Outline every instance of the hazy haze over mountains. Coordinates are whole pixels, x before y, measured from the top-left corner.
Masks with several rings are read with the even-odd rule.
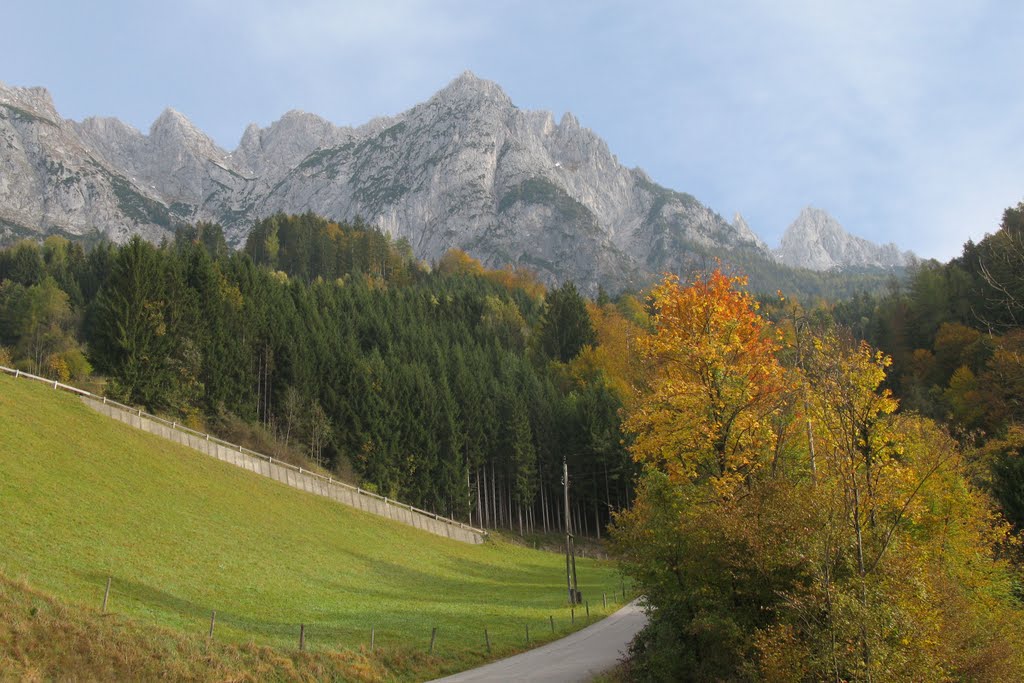
[[[207,220],[222,224],[230,244],[240,246],[254,222],[276,212],[314,212],[339,221],[360,216],[396,237],[407,237],[418,257],[433,261],[451,247],[461,247],[491,266],[518,265],[529,267],[550,283],[571,278],[592,292],[599,283],[610,289],[646,284],[662,272],[682,270],[696,257],[740,255],[781,261],[784,265],[822,270],[861,267],[893,268],[907,265],[907,255],[848,235],[836,221],[820,210],[807,208],[790,227],[774,255],[738,213],[730,223],[690,195],[656,185],[642,170],[623,167],[603,140],[567,113],[557,122],[549,112],[519,110],[498,85],[466,72],[425,102],[397,116],[375,119],[358,128],[338,127],[313,114],[293,110],[266,128],[249,125],[236,149],[229,153],[172,108],[164,111],[145,134],[112,118],[89,118],[79,123],[61,119],[45,89],[0,87],[0,238],[51,233],[83,236],[94,229],[119,242],[136,233],[158,240],[180,223]]]

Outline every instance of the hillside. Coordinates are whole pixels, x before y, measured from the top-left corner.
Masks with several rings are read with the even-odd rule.
[[[561,556],[495,542],[473,547],[419,532],[283,486],[103,418],[72,397],[2,375],[0,385],[0,494],[5,522],[0,525],[0,576],[29,585],[79,609],[99,608],[107,576],[112,577],[110,610],[140,623],[193,635],[207,632],[211,610],[217,610],[216,641],[296,648],[299,623],[306,624],[308,650],[352,650],[368,644],[372,626],[382,662],[427,649],[432,627],[438,627],[437,656],[397,666],[427,667],[430,673],[456,670],[484,659],[483,628],[488,628],[495,656],[521,648],[526,624],[535,640],[551,637],[548,617],[553,614],[557,632],[569,629],[568,609],[564,607],[564,566]],[[578,559],[581,590],[592,598],[619,589],[619,578],[610,566]],[[398,669],[390,675],[416,675]]]

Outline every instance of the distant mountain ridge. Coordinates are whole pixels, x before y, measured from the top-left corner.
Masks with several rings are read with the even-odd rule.
[[[176,110],[166,109],[145,134],[113,118],[89,118],[79,123],[59,117],[45,89],[0,87],[0,238],[56,232],[73,236],[96,230],[117,242],[136,232],[156,241],[182,223],[203,220],[221,223],[231,244],[241,246],[255,221],[272,214],[314,212],[334,219],[361,217],[397,238],[407,237],[418,257],[434,261],[450,247],[462,248],[494,268],[509,264],[530,267],[549,283],[571,279],[591,293],[600,285],[610,290],[646,285],[664,271],[683,271],[697,259],[714,256],[737,260],[776,258],[738,214],[731,223],[690,195],[657,185],[641,170],[622,167],[605,142],[567,113],[557,123],[551,113],[519,110],[498,85],[465,72],[423,104],[395,116],[379,118],[357,128],[339,127],[313,114],[293,110],[266,128],[249,125],[235,151],[224,150]],[[839,265],[848,250],[831,254]],[[791,258],[784,242],[781,258]]]
[[[848,233],[837,220],[823,210],[807,206],[786,230],[781,240],[781,245],[775,252],[776,258],[783,264],[791,267],[822,271],[856,268],[901,269],[911,265],[918,259],[912,252],[899,250],[894,243],[878,245]]]

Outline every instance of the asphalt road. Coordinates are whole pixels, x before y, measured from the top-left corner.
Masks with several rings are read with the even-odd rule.
[[[566,637],[543,646],[484,666],[437,680],[433,683],[451,683],[497,681],[548,681],[555,682],[588,681],[597,674],[614,667],[625,654],[632,638],[646,623],[646,617],[641,608],[633,601],[605,619]]]

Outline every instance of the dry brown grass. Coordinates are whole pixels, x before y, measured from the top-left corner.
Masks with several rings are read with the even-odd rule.
[[[0,577],[0,680],[42,681],[47,680],[119,680],[234,681],[239,683],[270,680],[291,681],[381,681],[408,666],[431,667],[427,661],[408,662],[399,660],[419,657],[392,652],[385,659],[355,651],[327,652],[288,651],[250,644],[232,645],[177,633],[169,629],[143,624],[120,615],[104,614],[92,609],[68,606],[22,583]]]

